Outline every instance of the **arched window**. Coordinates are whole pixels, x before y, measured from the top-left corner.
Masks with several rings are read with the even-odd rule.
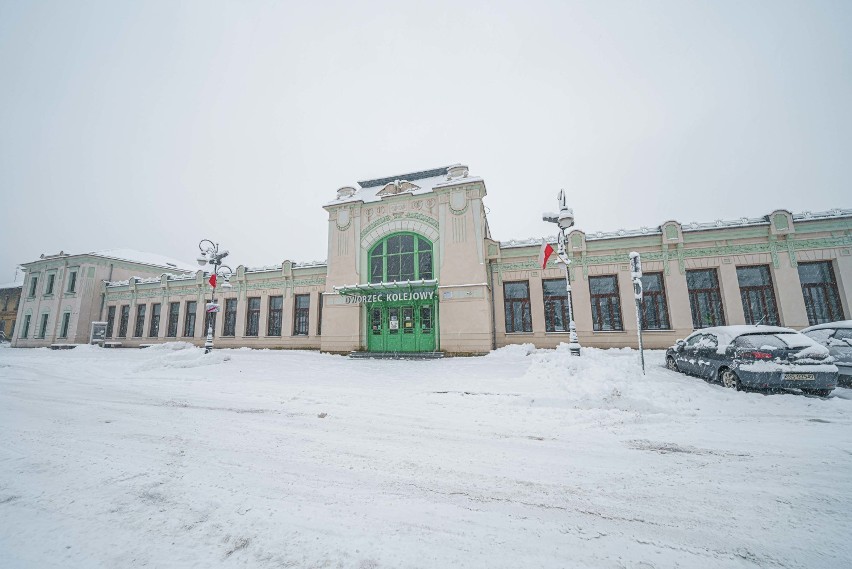
[[[428,239],[413,233],[398,233],[387,237],[374,246],[370,252],[370,283],[427,279],[433,279],[433,265],[432,244]]]

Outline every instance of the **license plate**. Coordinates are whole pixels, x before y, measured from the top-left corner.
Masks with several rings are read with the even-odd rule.
[[[800,380],[798,381],[807,380],[814,380],[816,376],[812,373],[786,373],[783,379],[790,380]]]

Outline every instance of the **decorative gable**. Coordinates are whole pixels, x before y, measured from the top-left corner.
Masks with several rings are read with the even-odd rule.
[[[405,180],[395,180],[395,181],[387,183],[376,195],[384,197],[387,196],[410,192],[421,189],[420,187],[412,183]]]

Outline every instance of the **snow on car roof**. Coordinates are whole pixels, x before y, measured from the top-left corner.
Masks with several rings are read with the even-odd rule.
[[[728,326],[710,327],[697,330],[691,336],[698,334],[705,334],[709,333],[715,335],[721,341],[723,337],[732,340],[739,336],[746,334],[754,334],[763,333],[767,334],[780,333],[795,333],[795,330],[788,328],[772,326],[754,325],[732,325]]]
[[[702,334],[712,334],[717,337],[718,342],[717,353],[722,354],[735,339],[743,335],[752,334],[776,334],[780,333],[791,334],[789,333],[798,334],[795,330],[788,328],[774,326],[752,325],[733,325],[725,326],[704,328],[694,332],[687,338]]]
[[[818,330],[823,329],[833,329],[837,328],[848,329],[852,328],[852,320],[847,320],[843,321],[838,321],[811,326],[800,331],[803,332]]]

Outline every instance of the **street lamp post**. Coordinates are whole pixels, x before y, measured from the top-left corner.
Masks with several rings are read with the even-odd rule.
[[[644,354],[642,336],[642,302],[643,296],[642,271],[641,258],[639,253],[632,251],[629,255],[631,270],[631,276],[633,284],[636,308],[638,343],[640,354],[640,359],[643,375],[645,375],[645,369]]]
[[[573,316],[572,293],[569,270],[570,260],[567,255],[565,246],[567,230],[574,225],[573,209],[567,207],[565,191],[561,189],[557,197],[559,208],[559,213],[548,212],[543,214],[543,220],[549,222],[557,224],[558,228],[557,251],[556,250],[557,262],[563,264],[565,273],[569,324],[569,353],[574,356],[580,356],[580,347]]]
[[[208,321],[207,334],[205,344],[205,354],[213,350],[213,324],[212,319],[209,314],[218,312],[219,308],[215,301],[215,291],[217,284],[217,277],[222,277],[223,281],[222,288],[230,288],[229,278],[234,273],[227,265],[223,265],[222,260],[230,253],[226,250],[220,251],[219,244],[213,242],[207,239],[203,239],[199,244],[200,256],[196,259],[200,267],[209,264],[213,266],[212,273],[208,281],[211,286],[211,301],[206,306],[205,314]]]

